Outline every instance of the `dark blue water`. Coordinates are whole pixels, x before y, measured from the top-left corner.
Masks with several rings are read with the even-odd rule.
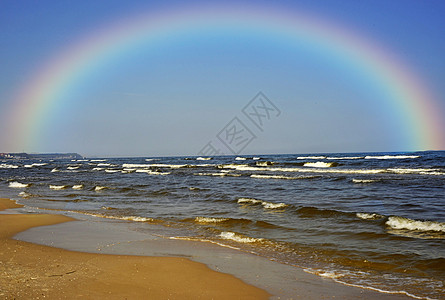
[[[0,162],[0,191],[2,195],[16,199],[29,206],[86,213],[101,217],[123,219],[131,221],[163,224],[170,229],[169,235],[186,239],[207,240],[258,254],[284,263],[301,267],[310,272],[345,283],[394,292],[402,292],[419,297],[444,298],[445,289],[445,151],[436,152],[275,155],[232,157],[216,157],[206,160],[193,157],[88,159],[76,161],[29,161],[5,160]]]

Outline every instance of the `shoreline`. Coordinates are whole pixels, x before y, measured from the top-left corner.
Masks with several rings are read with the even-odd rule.
[[[218,287],[233,279],[236,284],[249,287],[256,296],[251,297],[247,294],[241,294],[241,288],[236,288],[236,293],[220,296],[210,293],[211,287],[205,286],[209,293],[203,294],[202,285],[191,297],[217,298],[235,299],[240,298],[271,299],[311,299],[330,298],[353,299],[413,299],[403,294],[394,294],[384,293],[363,288],[350,286],[338,283],[331,279],[308,273],[299,268],[282,264],[248,253],[208,243],[151,237],[147,232],[139,233],[125,227],[137,224],[133,222],[109,220],[98,220],[92,217],[78,220],[78,216],[74,214],[73,218],[50,213],[46,217],[50,216],[61,217],[64,222],[56,225],[40,224],[15,236],[13,241],[17,243],[24,243],[28,246],[44,247],[81,255],[101,257],[119,257],[119,270],[124,269],[135,260],[144,259],[157,261],[159,270],[170,260],[179,260],[198,265],[205,270],[199,276],[204,277],[208,276],[206,272],[214,272]],[[163,290],[167,290],[167,294],[152,294],[154,298],[176,298],[174,292],[175,287],[168,286]],[[0,210],[5,208],[1,205],[5,201],[15,207],[21,207],[11,200],[4,199],[0,201]],[[77,272],[67,274],[59,274],[59,278],[83,275]],[[126,293],[124,288],[115,295],[135,297]],[[224,291],[234,290],[236,285],[228,284]],[[18,216],[7,213],[0,215],[0,225],[4,216]],[[100,273],[97,268],[90,281],[96,280],[95,275]],[[41,214],[29,213],[21,216],[36,216]],[[122,275],[117,278],[118,282],[127,275]],[[100,293],[95,286],[91,284],[96,293]],[[76,283],[69,281],[64,286]],[[170,274],[175,274],[173,270],[169,270]],[[110,291],[102,290],[103,294]],[[181,293],[180,299],[185,298]],[[0,289],[0,296],[4,293]],[[69,220],[78,222],[65,222]],[[167,276],[169,280],[173,276]],[[32,283],[37,279],[31,279]]]
[[[267,299],[270,295],[265,291],[247,284],[231,275],[217,272],[212,270],[203,264],[183,258],[169,257],[148,257],[124,255],[112,255],[77,252],[46,246],[39,245],[12,239],[14,235],[27,229],[39,226],[46,226],[75,220],[66,216],[42,214],[5,214],[0,216],[0,238],[3,246],[0,252],[1,271],[0,282],[0,296],[9,299],[36,299],[45,297],[51,299],[67,299],[79,297],[91,299],[105,296],[109,299],[120,299],[124,297],[134,298],[171,299],[190,299],[203,298],[226,299],[240,298],[247,299]],[[0,199],[0,210],[21,207],[10,199]]]

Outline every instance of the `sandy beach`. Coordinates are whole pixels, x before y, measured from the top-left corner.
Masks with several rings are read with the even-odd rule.
[[[233,276],[211,270],[206,265],[183,258],[127,256],[75,252],[46,246],[38,245],[11,239],[15,234],[33,227],[56,224],[73,220],[67,216],[42,214],[6,214],[0,216],[0,237],[2,246],[0,250],[0,297],[4,299],[70,299],[74,298],[93,299],[106,297],[108,299],[259,299],[267,299],[270,295],[263,290],[247,284]],[[13,201],[6,199],[0,199],[0,210],[21,207]]]

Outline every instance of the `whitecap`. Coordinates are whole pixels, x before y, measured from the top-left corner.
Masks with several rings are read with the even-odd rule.
[[[262,241],[265,239],[259,238],[245,237],[245,236],[231,232],[223,232],[219,235],[222,239],[231,240],[241,243],[253,243]]]
[[[421,156],[415,155],[384,155],[382,156],[365,156],[365,159],[413,159],[418,158]]]
[[[269,161],[260,161],[255,163],[257,164],[255,165],[260,166],[269,166],[274,164],[273,162]]]
[[[266,209],[278,209],[287,207],[288,205],[284,203],[277,203],[269,202],[252,198],[239,198],[237,202],[239,204],[249,204],[253,205],[260,204]]]
[[[49,185],[49,188],[55,190],[60,190],[65,189],[68,187],[65,185]]]
[[[72,189],[83,189],[84,185],[82,184],[78,185],[73,185]]]
[[[227,218],[221,218],[203,217],[196,217],[195,220],[195,222],[200,223],[217,223],[224,222],[230,220]]]
[[[252,198],[239,198],[237,202],[237,203],[242,204],[261,204],[262,202],[262,200],[260,200]]]
[[[301,160],[306,159],[324,159],[327,157],[323,156],[305,156],[301,157],[297,157],[297,159]]]
[[[397,216],[390,216],[385,224],[394,229],[404,229],[416,231],[430,231],[445,232],[445,223],[432,221],[425,221],[415,220],[403,217]]]
[[[14,188],[25,188],[30,186],[30,184],[26,184],[15,181],[14,182],[10,182],[9,185],[9,187]]]
[[[320,161],[316,162],[309,162],[304,164],[305,167],[325,168],[328,168],[337,166],[338,164],[334,162],[323,162]]]
[[[19,167],[15,165],[4,164],[0,164],[0,168],[9,169],[15,169]]]
[[[298,179],[298,177],[285,176],[281,175],[265,175],[257,174],[253,174],[249,177],[261,179],[285,179],[289,180]]]
[[[380,219],[384,217],[384,216],[374,213],[356,213],[356,216],[361,219],[367,220],[371,220]]]
[[[379,180],[363,179],[352,179],[353,184],[354,183],[363,184],[368,183],[372,183],[377,181]]]
[[[262,204],[262,206],[266,209],[278,209],[287,207],[288,205],[284,203],[275,203],[267,202],[263,201]]]

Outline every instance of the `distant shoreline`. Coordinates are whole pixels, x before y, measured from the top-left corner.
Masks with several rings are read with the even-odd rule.
[[[22,152],[24,153],[0,153],[0,159],[80,159],[84,158],[84,157],[77,153],[44,153],[32,154],[26,153]]]

